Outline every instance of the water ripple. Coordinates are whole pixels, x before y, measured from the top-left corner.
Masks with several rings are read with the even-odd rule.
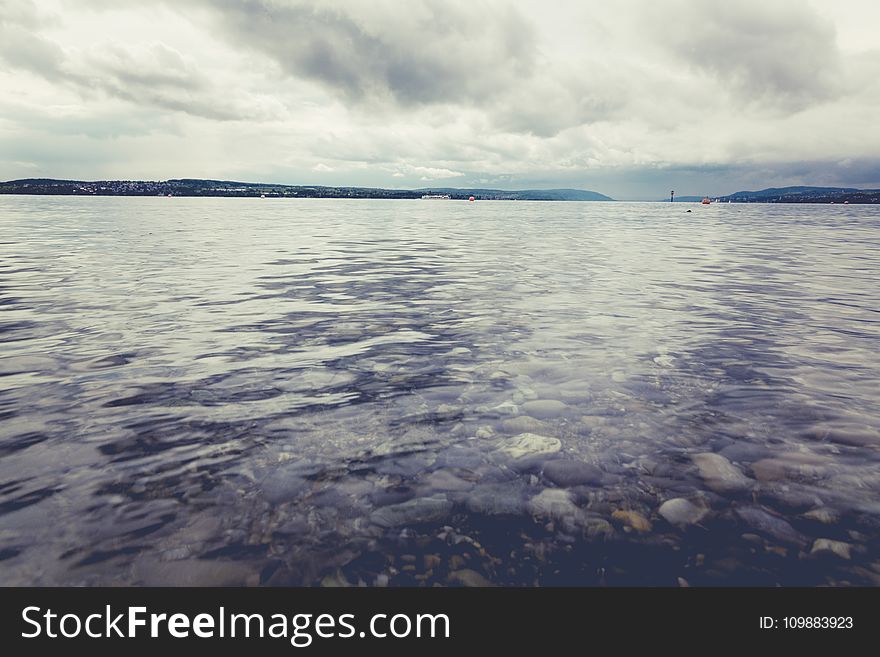
[[[879,215],[872,206],[708,206],[687,215],[678,204],[385,202],[379,201],[4,197],[0,202],[0,549],[2,584],[460,584],[465,570],[502,584],[675,584],[680,576],[695,584],[877,584],[880,579],[880,319]],[[671,514],[676,498],[686,498],[701,516],[696,526]]]

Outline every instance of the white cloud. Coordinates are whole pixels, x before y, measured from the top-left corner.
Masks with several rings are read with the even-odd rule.
[[[411,168],[412,173],[419,176],[419,179],[423,181],[430,181],[461,177],[466,175],[462,172],[441,168],[416,166]]]

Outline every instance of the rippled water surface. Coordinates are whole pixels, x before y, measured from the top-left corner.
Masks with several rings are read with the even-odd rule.
[[[880,584],[880,210],[871,206],[737,205],[241,199],[0,197],[0,584],[530,585],[569,584]]]

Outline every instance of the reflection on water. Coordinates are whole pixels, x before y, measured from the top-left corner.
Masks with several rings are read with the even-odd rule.
[[[0,584],[299,584],[350,585],[745,584],[880,584],[880,250],[880,213],[872,207],[714,205],[686,214],[684,205],[551,203],[4,197],[0,207]]]

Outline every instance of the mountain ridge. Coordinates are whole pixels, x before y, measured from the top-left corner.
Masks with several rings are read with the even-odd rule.
[[[741,191],[717,198],[722,202],[749,203],[840,203],[869,204],[880,203],[880,189],[863,189],[843,187],[791,186],[789,187],[773,187],[755,191]]]

